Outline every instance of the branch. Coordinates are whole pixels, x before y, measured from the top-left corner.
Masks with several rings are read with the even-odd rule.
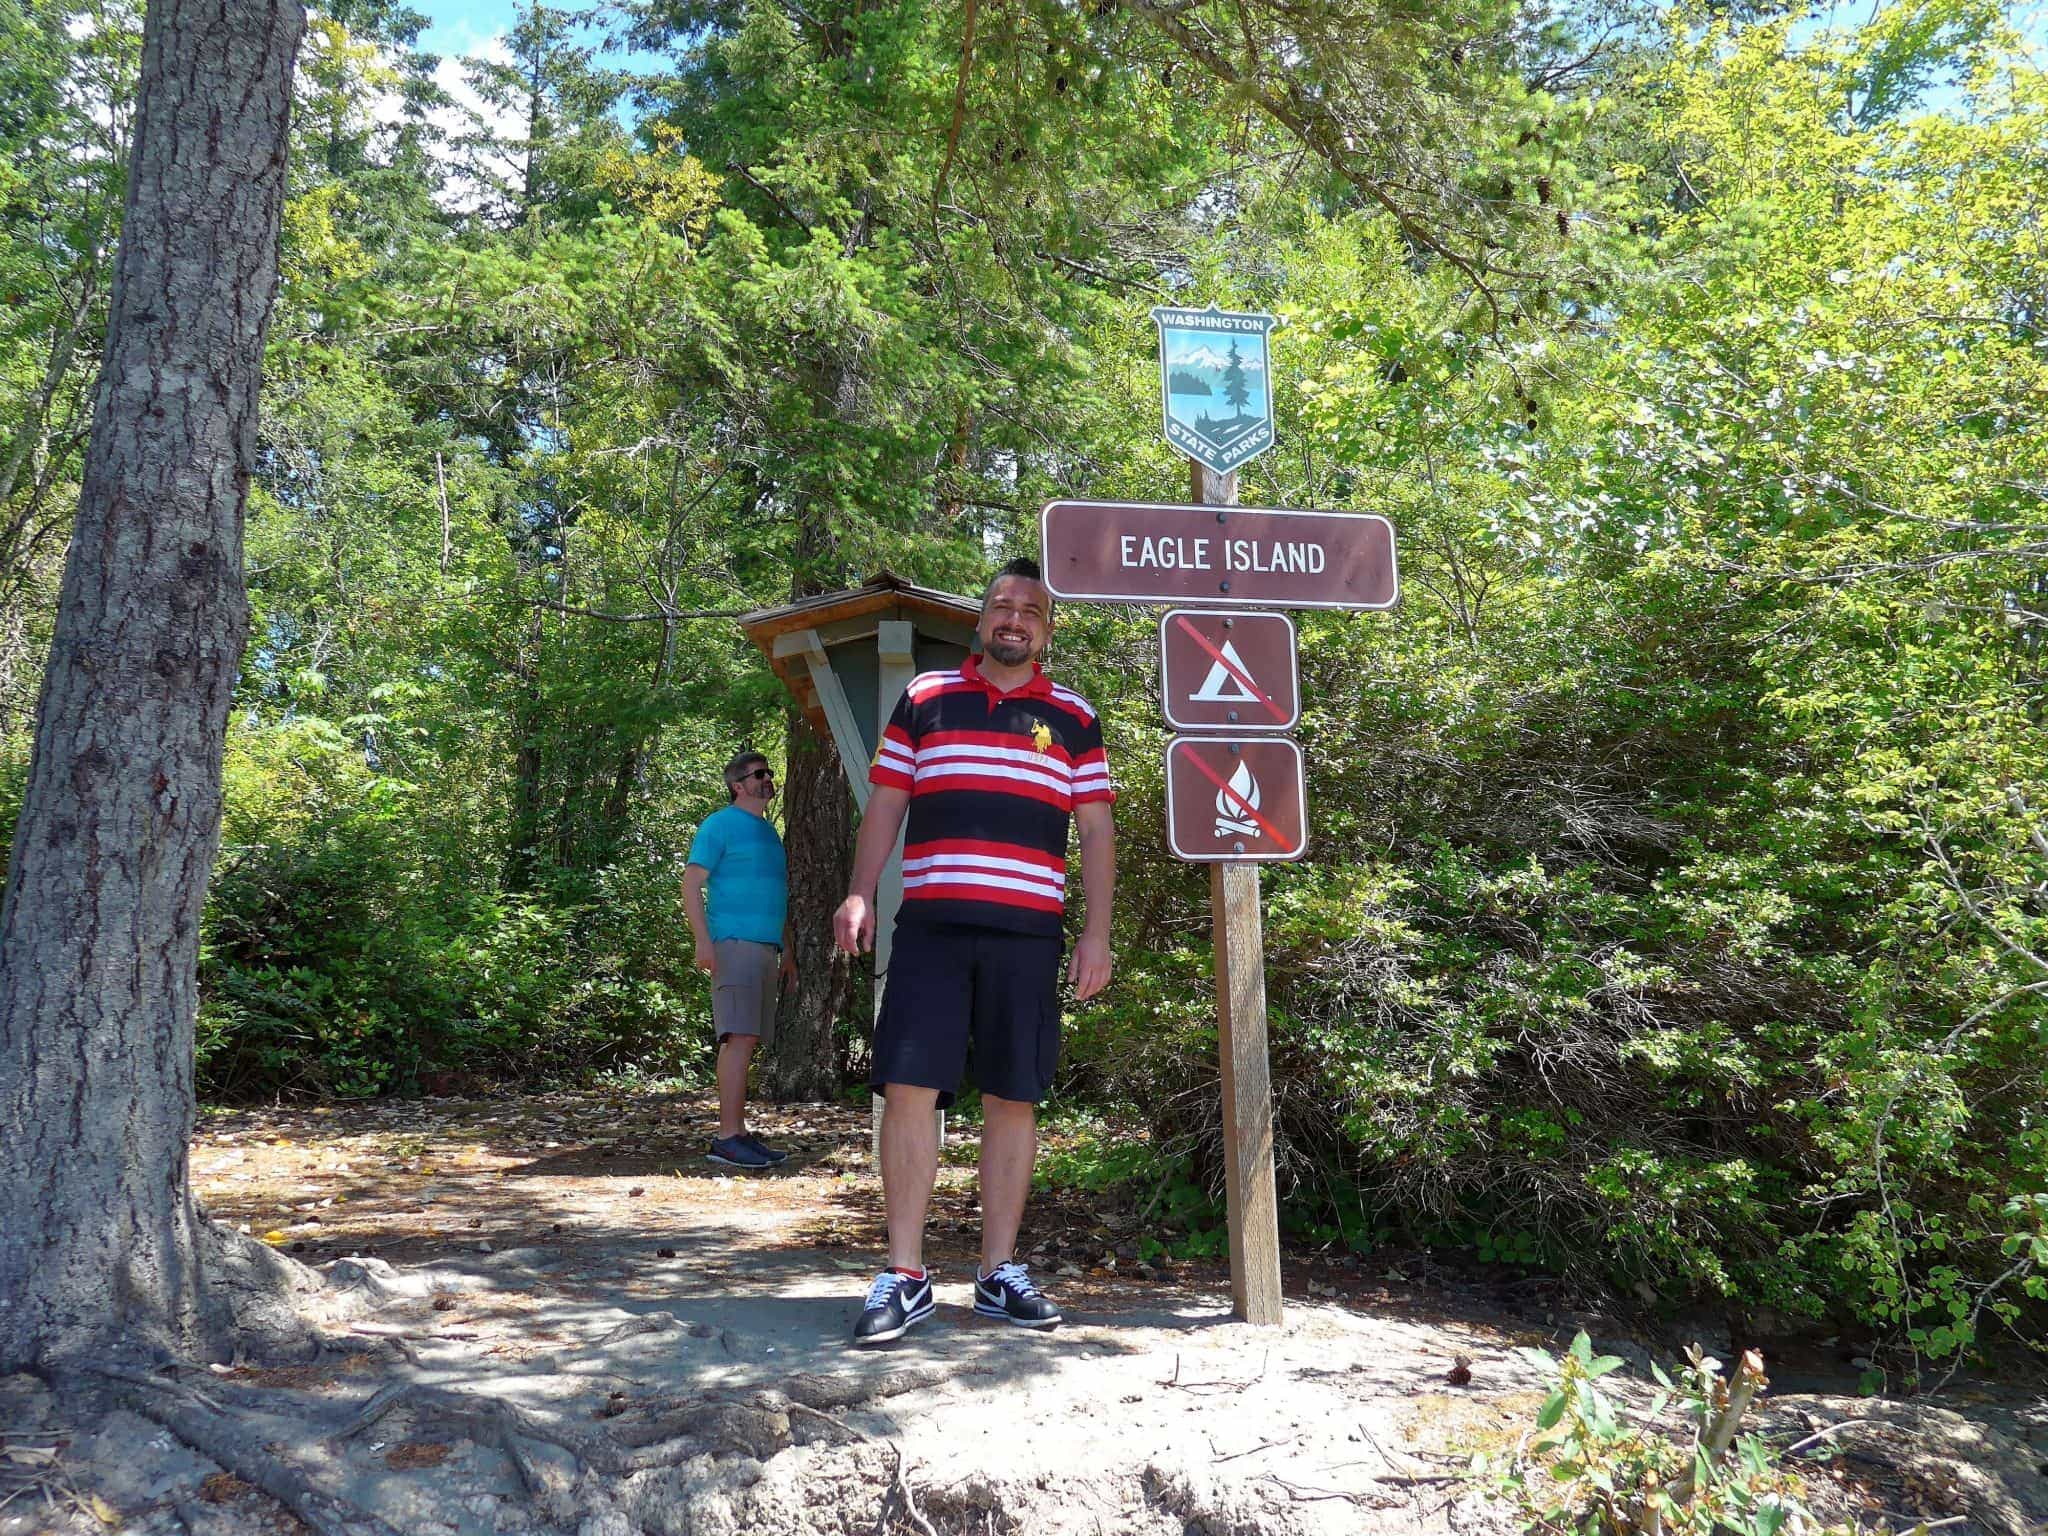
[[[730,159],[726,164],[726,169],[739,177],[769,200],[784,216],[801,228],[808,231],[814,227],[812,221],[807,220],[791,209],[778,193],[760,181],[745,167]]]
[[[1230,61],[1195,35],[1177,14],[1157,0],[1121,0],[1124,5],[1176,43],[1220,81],[1239,90],[1315,152],[1353,186],[1390,215],[1407,238],[1441,257],[1461,272],[1487,302],[1497,331],[1501,320],[1500,305],[1484,278],[1480,265],[1450,249],[1402,208],[1379,182],[1352,165],[1345,146],[1335,140],[1327,122],[1311,120],[1300,111],[1245,77]],[[1535,274],[1486,267],[1487,271],[1523,280],[1535,280]]]
[[[1154,284],[1119,276],[1075,259],[1050,251],[1041,253],[1055,263],[1085,277],[1091,278],[1103,283],[1159,297],[1166,297],[1164,291]]]
[[[2023,1246],[2021,1253],[2007,1269],[1987,1284],[1979,1293],[1964,1325],[1963,1340],[1975,1341],[1978,1322],[1989,1299],[2007,1283],[2033,1267],[2032,1254]],[[1959,1339],[1956,1357],[1947,1370],[1931,1390],[1937,1392],[1944,1390],[1971,1351]]]
[[[1781,1457],[1788,1458],[1799,1454],[1817,1445],[1838,1433],[1859,1427],[1867,1427],[1879,1422],[1869,1419],[1847,1419],[1824,1427],[1796,1441],[1780,1453]]]
[[[895,1458],[890,1488],[885,1492],[877,1531],[887,1529],[890,1498],[900,1498],[903,1512],[923,1536],[937,1536],[935,1529],[919,1510],[904,1472],[904,1460],[900,1445],[892,1441],[888,1445]]]
[[[1738,1433],[1741,1421],[1753,1401],[1767,1384],[1762,1355],[1754,1349],[1743,1352],[1729,1385],[1725,1403],[1716,1415],[1700,1445],[1700,1457],[1695,1458],[1694,1467],[1702,1458],[1710,1468],[1725,1455]],[[1673,1502],[1681,1506],[1690,1501],[1696,1491],[1694,1470],[1690,1469],[1667,1490]]]
[[[2016,786],[2007,786],[2007,800],[2010,807],[2027,825],[2029,842],[2044,858],[2048,858],[2048,834],[2044,834],[2040,824],[2028,804],[2022,791]],[[2048,616],[2034,615],[2039,618]]]
[[[567,604],[548,599],[533,597],[514,600],[522,605],[542,608],[575,616],[588,617],[615,623],[670,623],[716,619],[733,619],[753,610],[703,610],[685,611],[665,608],[650,612],[620,613]]]
[[[1525,88],[1532,92],[1548,91],[1556,84],[1589,65],[1604,51],[1613,34],[1613,29],[1609,29],[1591,49],[1577,59],[1546,69],[1525,83]]]
[[[932,218],[935,226],[940,204],[956,154],[964,120],[966,101],[972,63],[978,0],[965,0],[961,51],[950,123],[943,158],[932,191]]]
[[[1923,819],[1923,828],[1926,832],[1925,846],[1941,867],[1945,880],[1970,913],[2003,949],[2048,976],[2048,959],[2023,946],[2002,931],[1976,900],[1974,894],[1966,887],[1940,838]]]

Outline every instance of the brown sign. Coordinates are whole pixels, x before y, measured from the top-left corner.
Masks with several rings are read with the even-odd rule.
[[[1175,608],[1165,612],[1160,625],[1162,703],[1167,723],[1180,730],[1284,731],[1293,728],[1300,714],[1295,625],[1284,613]]]
[[[1169,743],[1166,756],[1167,819],[1170,850],[1180,858],[1193,861],[1283,861],[1299,858],[1306,850],[1306,820],[1303,758],[1299,745],[1290,738],[1275,736],[1239,738],[1177,736]]]
[[[1392,524],[1377,515],[1237,507],[1052,501],[1041,512],[1041,564],[1047,586],[1055,597],[1077,600],[1204,603],[1293,608],[1375,609],[1391,607],[1397,601],[1398,585]]]

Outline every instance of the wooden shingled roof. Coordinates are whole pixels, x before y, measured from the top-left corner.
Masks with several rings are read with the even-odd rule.
[[[829,592],[741,615],[737,621],[750,640],[760,649],[778,678],[797,700],[807,720],[822,738],[831,739],[828,723],[802,655],[776,652],[778,638],[813,629],[827,647],[873,635],[879,623],[892,620],[918,622],[932,632],[972,630],[979,618],[981,605],[976,599],[917,585],[885,569],[861,586]]]

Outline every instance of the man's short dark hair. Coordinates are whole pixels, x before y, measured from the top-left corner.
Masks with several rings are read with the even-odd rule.
[[[984,609],[995,585],[1004,578],[1013,577],[1026,579],[1044,584],[1040,565],[1032,558],[1019,556],[1008,561],[991,577],[984,591],[983,602]]]
[[[749,749],[739,753],[729,760],[724,769],[723,776],[731,800],[736,800],[736,786],[755,765],[766,766],[768,761],[765,756],[757,751]]]

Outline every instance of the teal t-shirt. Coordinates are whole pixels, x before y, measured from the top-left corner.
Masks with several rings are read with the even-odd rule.
[[[711,814],[700,826],[689,849],[687,863],[707,870],[707,915],[713,941],[737,939],[782,946],[787,904],[787,868],[784,847],[774,827],[765,819],[730,805]]]

